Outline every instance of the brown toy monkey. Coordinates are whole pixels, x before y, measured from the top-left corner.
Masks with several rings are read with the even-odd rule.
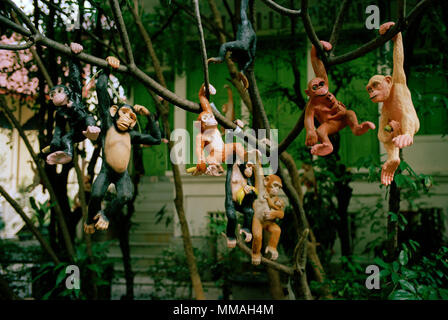
[[[277,246],[280,238],[281,230],[279,226],[275,223],[275,219],[281,219],[285,216],[283,210],[285,203],[277,197],[282,185],[281,179],[275,175],[271,175],[263,177],[262,167],[258,160],[255,168],[256,177],[255,183],[256,187],[259,192],[259,196],[254,202],[254,216],[252,224],[252,234],[253,238],[252,247],[252,264],[259,265],[261,261],[261,253],[263,230],[267,231],[271,234],[265,250],[265,254],[270,254],[270,259],[275,260],[278,258]]]
[[[305,93],[310,97],[306,107],[304,124],[306,131],[306,145],[312,147],[310,152],[314,155],[323,156],[330,154],[333,150],[333,146],[328,136],[336,133],[347,126],[349,126],[354,135],[362,135],[371,129],[375,129],[375,125],[371,122],[364,122],[359,125],[355,112],[351,110],[347,110],[343,103],[337,100],[333,94],[329,92],[328,83],[328,77],[323,63],[317,56],[314,45],[311,50],[311,60],[313,68],[317,78],[312,79],[309,83]],[[329,51],[332,47],[330,43],[321,40],[324,50]],[[314,116],[320,124],[316,131],[314,124]],[[322,144],[317,144],[318,140]]]
[[[419,129],[420,124],[411,98],[411,94],[406,84],[406,77],[403,66],[404,60],[404,52],[401,32],[392,39],[394,41],[393,62],[393,72],[392,76],[375,75],[369,81],[366,87],[372,102],[376,103],[383,102],[378,133],[378,138],[383,144],[387,152],[388,158],[382,167],[381,178],[381,183],[386,186],[392,183],[396,169],[400,163],[399,154],[399,149],[409,146],[413,144],[413,138]],[[384,35],[395,22],[388,22],[380,26],[379,33]]]

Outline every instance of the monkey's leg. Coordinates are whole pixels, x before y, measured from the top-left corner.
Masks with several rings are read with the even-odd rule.
[[[333,146],[328,137],[328,134],[330,130],[330,125],[327,123],[322,123],[317,130],[318,137],[321,144],[315,144],[311,149],[311,154],[321,156],[325,156],[329,154],[333,151]]]
[[[89,234],[93,234],[95,231],[95,220],[100,212],[102,199],[103,199],[108,187],[110,184],[110,180],[107,174],[107,170],[105,169],[104,164],[99,174],[95,180],[92,186],[89,205],[88,206],[88,214],[87,221],[84,222],[84,229],[85,233]]]
[[[252,264],[255,265],[259,265],[261,262],[261,254],[262,240],[263,228],[262,224],[259,219],[258,220],[255,216],[252,223],[252,233],[253,237],[252,246]]]
[[[232,51],[236,49],[244,50],[245,49],[245,45],[243,41],[230,41],[232,42],[227,42],[221,45],[219,52],[219,56],[208,59],[208,63],[212,62],[215,63],[221,63],[224,61],[227,51]]]
[[[373,130],[375,129],[375,125],[371,122],[367,121],[360,124],[358,124],[357,116],[356,116],[355,112],[351,110],[347,110],[346,113],[346,120],[347,124],[350,128],[353,134],[357,136],[363,135],[365,133],[369,130]]]
[[[268,245],[265,250],[265,254],[269,254],[271,255],[270,259],[272,260],[276,260],[278,258],[278,254],[277,247],[279,240],[281,232],[280,228],[276,223],[272,222],[266,222],[265,225],[265,229],[270,233],[270,237],[268,243]]]
[[[396,147],[392,141],[385,143],[383,143],[384,147],[387,151],[388,157],[387,161],[383,164],[381,174],[381,183],[386,186],[391,184],[393,180],[394,176],[394,174],[400,163],[399,154],[399,148]]]
[[[254,214],[254,209],[253,211],[252,205],[253,201],[248,201],[251,203],[247,203],[247,202],[243,200],[243,203],[239,210],[243,215],[243,219],[244,219],[243,223],[243,227],[240,231],[240,233],[244,233],[245,237],[245,242],[249,242],[253,239],[252,238],[251,226]],[[247,198],[249,198],[248,195]]]
[[[73,131],[70,131],[70,132],[63,136],[61,140],[61,144],[62,150],[55,151],[48,155],[46,160],[48,164],[52,165],[57,164],[64,164],[68,163],[72,160],[73,156],[73,146],[74,142],[73,141],[74,135]]]
[[[123,207],[127,204],[132,201],[133,196],[134,188],[132,181],[127,171],[125,171],[115,182],[116,191],[117,195],[108,205],[104,210],[104,214],[106,217],[110,217],[114,214],[121,214]],[[109,222],[101,224],[98,223],[94,226],[98,229],[104,230],[108,228]]]
[[[236,236],[235,231],[237,223],[237,218],[234,203],[232,199],[232,195],[230,190],[230,194],[226,196],[225,205],[227,221],[226,231],[227,243],[227,247],[230,248],[234,248],[236,245]]]

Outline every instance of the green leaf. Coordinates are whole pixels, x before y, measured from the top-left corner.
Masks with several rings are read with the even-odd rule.
[[[389,299],[394,300],[415,300],[416,298],[417,297],[413,294],[407,291],[400,289],[391,294],[389,297]]]
[[[414,294],[416,294],[416,290],[414,286],[409,282],[403,279],[400,279],[399,282],[400,286],[401,284],[402,289],[410,292]]]
[[[438,290],[440,297],[444,300],[448,300],[448,289],[444,289],[442,288]]]
[[[56,285],[58,285],[65,279],[67,274],[66,275],[66,270],[64,269],[62,269],[58,274],[56,281]]]
[[[392,264],[393,270],[394,272],[398,272],[399,268],[399,265],[397,261],[394,261]]]
[[[409,259],[408,260],[408,255],[406,251],[405,250],[401,250],[399,254],[398,260],[402,266],[406,265],[407,264]]]
[[[391,274],[391,278],[394,284],[397,284],[400,279],[399,275],[395,272],[392,272]]]

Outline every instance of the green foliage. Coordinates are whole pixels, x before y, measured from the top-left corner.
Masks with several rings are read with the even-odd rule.
[[[31,282],[35,282],[46,276],[46,281],[50,279],[55,282],[49,285],[51,289],[41,296],[41,300],[56,299],[86,300],[91,290],[86,283],[90,283],[93,278],[97,287],[106,286],[110,285],[111,278],[108,274],[108,270],[112,267],[113,260],[107,257],[107,253],[111,242],[92,242],[92,250],[93,262],[89,258],[85,242],[77,242],[75,246],[75,254],[73,263],[66,262],[62,262],[58,264],[51,262],[41,264],[36,275]],[[80,271],[80,275],[81,289],[66,289],[65,282],[68,276],[65,269],[72,264],[77,266]]]

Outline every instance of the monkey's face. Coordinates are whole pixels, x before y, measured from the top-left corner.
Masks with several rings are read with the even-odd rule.
[[[69,103],[69,99],[68,95],[66,91],[63,86],[59,86],[54,88],[50,91],[50,98],[55,106],[61,106],[65,105]]]
[[[131,108],[126,106],[122,106],[122,107],[118,109],[116,120],[116,127],[121,131],[127,131],[133,129],[135,125],[137,120],[137,116]],[[115,107],[117,106],[112,106]]]
[[[370,79],[368,85],[367,83],[366,89],[372,102],[377,103],[386,101],[389,97],[392,84],[392,78],[389,76],[375,75]]]
[[[208,112],[202,112],[200,116],[200,120],[201,122],[203,127],[210,127],[217,126],[218,123],[217,122],[213,114]]]
[[[281,187],[282,189],[282,183],[280,177],[272,174],[264,178],[264,184],[266,188],[267,193],[271,196],[275,196],[279,194]]]
[[[324,79],[320,78],[316,78],[311,80],[308,84],[308,88],[305,92],[310,98],[319,97],[323,97],[327,95],[328,91],[328,86]]]
[[[252,176],[253,172],[253,166],[251,165],[246,165],[244,172],[244,175],[248,178],[250,178]]]

